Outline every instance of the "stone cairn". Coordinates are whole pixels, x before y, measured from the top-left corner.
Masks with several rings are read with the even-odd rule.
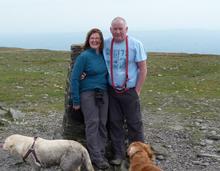
[[[83,115],[81,111],[81,110],[76,111],[72,109],[72,104],[70,88],[70,77],[73,66],[77,56],[82,52],[83,48],[83,46],[81,45],[72,45],[71,48],[71,59],[69,67],[66,81],[65,94],[65,112],[63,118],[63,137],[66,139],[70,139],[75,140],[85,145],[85,129],[83,119]]]

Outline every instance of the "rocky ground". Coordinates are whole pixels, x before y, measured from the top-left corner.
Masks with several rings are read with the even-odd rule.
[[[144,111],[143,110],[144,118],[145,138],[147,143],[150,143],[156,151],[157,157],[156,163],[165,171],[220,171],[220,128],[219,119],[212,119],[191,117],[180,119],[177,114],[173,114],[163,113],[162,110],[156,113]],[[60,131],[62,124],[63,113],[51,112],[47,114],[29,113],[24,114],[24,113],[14,110],[10,110],[7,114],[4,112],[9,110],[1,106],[0,107],[0,142],[2,143],[7,136],[16,133],[31,136],[38,136],[49,139],[60,138]],[[26,171],[30,170],[30,166],[22,161],[22,159],[16,156],[12,156],[2,149],[0,149],[0,171]],[[44,169],[50,171],[60,169],[56,168]],[[9,118],[9,112],[13,117],[15,119]]]

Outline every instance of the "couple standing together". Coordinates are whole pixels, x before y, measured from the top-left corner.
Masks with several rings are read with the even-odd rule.
[[[125,140],[126,131],[124,129],[125,119],[127,127],[129,143],[136,141],[140,141],[144,142],[144,137],[142,120],[140,108],[139,96],[147,74],[146,58],[147,59],[146,53],[141,42],[127,35],[128,28],[125,19],[117,17],[112,20],[110,30],[112,34],[111,38],[104,40],[102,33],[99,29],[93,29],[88,32],[84,46],[84,50],[77,58],[71,74],[71,94],[73,101],[73,109],[78,110],[80,107],[84,116],[85,127],[87,147],[93,164],[100,169],[105,169],[109,167],[108,161],[105,157],[105,149],[109,132],[112,145],[114,158],[110,162],[111,164],[120,165],[126,155]],[[86,77],[81,80],[82,73],[86,73]],[[108,119],[108,132],[106,127],[107,121]]]

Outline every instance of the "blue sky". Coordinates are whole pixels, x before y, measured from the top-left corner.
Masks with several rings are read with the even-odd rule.
[[[103,30],[108,30],[112,19],[117,16],[121,16],[126,19],[130,30],[158,30],[181,29],[195,29],[216,30],[220,30],[220,0],[107,0],[109,1],[101,0],[0,0],[0,21],[1,25],[0,30],[1,33],[19,32],[76,32],[87,31],[93,27],[97,27]]]

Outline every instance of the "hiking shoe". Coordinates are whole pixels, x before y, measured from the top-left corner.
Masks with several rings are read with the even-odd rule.
[[[110,164],[115,165],[120,165],[122,163],[122,159],[118,158],[112,160],[110,160]]]
[[[99,169],[106,169],[110,167],[109,163],[107,161],[103,161],[101,162],[97,162],[93,164]]]

